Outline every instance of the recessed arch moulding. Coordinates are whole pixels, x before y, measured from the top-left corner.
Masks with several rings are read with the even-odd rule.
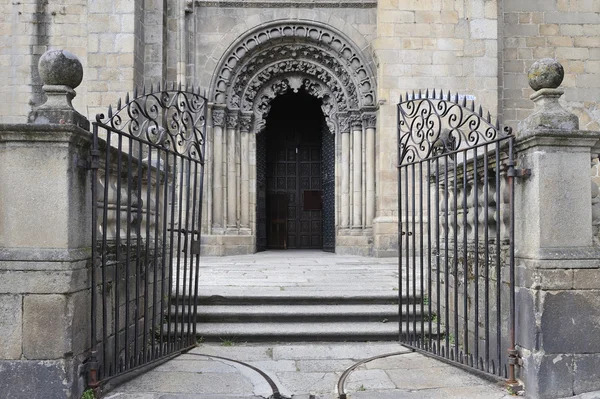
[[[343,33],[330,26],[318,22],[302,20],[281,20],[264,24],[245,33],[224,52],[213,75],[209,91],[212,113],[212,161],[208,184],[212,189],[209,198],[208,235],[244,235],[255,237],[258,184],[256,177],[256,134],[265,128],[272,101],[283,93],[303,91],[321,100],[321,106],[329,132],[336,135],[336,202],[336,221],[338,236],[365,236],[365,244],[372,232],[375,205],[374,196],[374,139],[377,104],[375,76],[372,69],[373,62],[370,55],[363,52]]]
[[[366,113],[373,113],[376,109],[376,87],[374,74],[371,68],[372,62],[342,33],[328,26],[310,21],[294,21],[275,22],[254,29],[244,35],[226,51],[219,64],[211,84],[210,94],[212,103],[225,109],[230,113],[240,112],[252,116],[252,129],[255,134],[263,129],[270,109],[270,102],[279,95],[289,90],[296,91],[303,89],[323,101],[323,110],[330,132],[335,133],[347,128],[352,114],[360,117]]]

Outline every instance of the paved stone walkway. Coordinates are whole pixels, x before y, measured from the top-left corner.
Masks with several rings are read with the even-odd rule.
[[[252,344],[228,343],[205,343],[190,351],[119,387],[106,397],[112,399],[211,399],[224,398],[249,399],[268,398],[273,392],[266,379],[257,372],[241,364],[210,357],[215,356],[238,360],[258,368],[267,374],[285,397],[308,398],[309,393],[320,399],[338,399],[337,384],[344,370],[361,360],[386,353],[403,352],[398,355],[372,361],[359,367],[350,374],[345,383],[345,391],[350,399],[458,398],[505,399],[511,397],[502,386],[485,380],[459,369],[417,353],[413,353],[396,343],[336,343]]]
[[[314,394],[319,399],[338,399],[337,384],[344,371],[357,362],[374,356],[398,352],[403,354],[369,362],[355,369],[348,377],[344,386],[350,399],[455,398],[508,398],[507,392],[501,386],[479,378],[459,369],[405,349],[396,342],[328,343],[265,343],[257,344],[237,342],[232,338],[222,342],[204,343],[196,348],[113,390],[107,397],[113,399],[249,399],[268,398],[274,392],[267,379],[245,365],[213,357],[223,357],[247,363],[263,371],[285,397],[308,398],[308,394]],[[351,256],[340,256],[319,251],[269,251],[258,254],[228,257],[201,257],[199,294],[205,296],[219,295],[228,296],[326,296],[355,295],[398,295],[397,258],[382,259]]]
[[[342,292],[382,292],[398,291],[398,258],[377,258],[354,256],[342,256],[321,251],[307,250],[272,250],[251,255],[219,257],[201,256],[200,266],[199,291],[200,295],[240,295],[253,294],[286,296],[311,292],[326,295],[338,295]]]

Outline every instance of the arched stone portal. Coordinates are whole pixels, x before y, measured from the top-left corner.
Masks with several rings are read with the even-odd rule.
[[[334,220],[337,252],[345,252],[342,247],[355,248],[354,253],[367,254],[375,210],[375,137],[376,86],[371,61],[346,37],[332,27],[313,22],[295,20],[269,23],[248,32],[226,50],[222,57],[212,81],[209,96],[212,103],[211,165],[209,203],[208,236],[248,236],[229,239],[237,249],[229,252],[225,247],[221,253],[254,252],[257,248],[258,221],[257,214],[257,202],[263,200],[257,187],[257,137],[265,128],[273,100],[282,94],[302,91],[318,99],[325,119],[327,134],[332,135],[334,147],[335,178],[331,179],[335,200]],[[228,238],[219,240],[226,247]]]

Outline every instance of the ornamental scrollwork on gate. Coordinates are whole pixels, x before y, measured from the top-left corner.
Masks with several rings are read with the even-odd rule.
[[[489,111],[485,117],[481,105],[476,112],[474,100],[468,107],[466,96],[454,95],[433,90],[432,92],[407,93],[401,97],[398,107],[398,127],[399,165],[415,162],[436,156],[470,148],[487,143],[491,143],[497,140],[511,135],[513,130],[509,127],[505,127],[503,132],[500,128],[499,123],[493,124]]]
[[[115,109],[109,106],[107,116],[99,113],[96,117],[96,122],[110,131],[121,132],[127,135],[147,141],[154,147],[189,157],[204,162],[204,152],[207,99],[197,88],[177,86],[174,83],[168,87],[165,85],[151,86],[149,90],[143,89],[140,94],[135,88],[131,97],[128,92],[123,103],[120,98]]]

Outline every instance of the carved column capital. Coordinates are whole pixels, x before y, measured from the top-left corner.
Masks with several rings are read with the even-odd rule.
[[[233,129],[237,128],[239,119],[239,114],[236,110],[236,112],[232,112],[227,114],[226,122],[228,130],[229,129]]]
[[[363,122],[365,127],[368,128],[376,128],[376,120],[377,122],[376,115],[374,114],[363,114]]]
[[[213,126],[217,126],[222,127],[224,126],[225,118],[225,111],[222,109],[213,109],[212,112],[212,116]]]
[[[361,116],[358,114],[352,114],[350,117],[350,123],[354,131],[362,128],[362,123]]]
[[[239,119],[240,128],[241,132],[250,132],[252,125],[252,114],[242,114]]]
[[[343,114],[339,116],[339,129],[340,133],[348,133],[350,132],[351,120],[349,115]]]

